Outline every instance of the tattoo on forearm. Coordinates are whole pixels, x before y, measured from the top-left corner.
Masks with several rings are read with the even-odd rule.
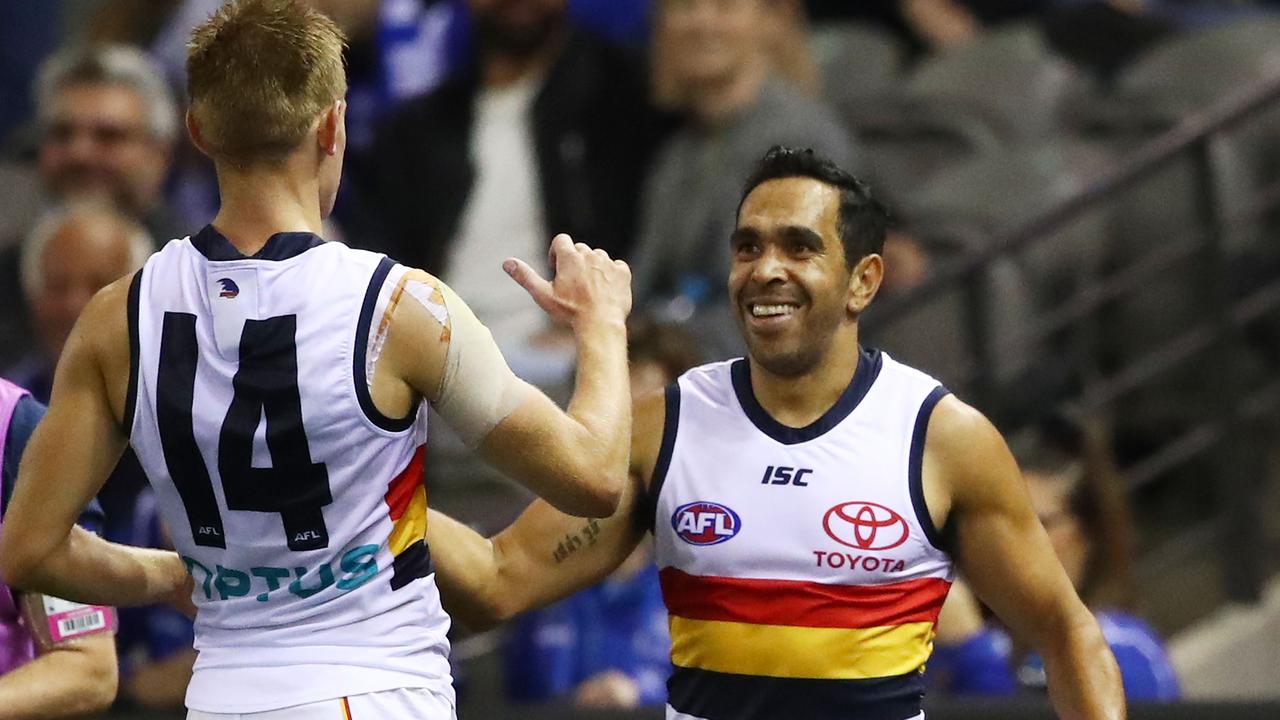
[[[559,542],[553,552],[553,557],[556,563],[562,562],[572,554],[583,547],[590,547],[595,545],[600,533],[600,527],[599,520],[594,518],[589,520],[577,533],[567,534]]]

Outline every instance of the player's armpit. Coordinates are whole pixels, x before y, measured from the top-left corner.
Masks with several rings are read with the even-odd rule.
[[[118,677],[114,638],[110,633],[80,640],[75,643],[44,652],[32,661],[0,677],[0,720],[51,718],[86,715],[106,710],[115,699]]]
[[[1019,637],[1033,644],[1046,660],[1051,700],[1062,718],[1112,719],[1124,717],[1124,696],[1116,663],[1093,617],[1076,594],[1032,508],[1025,483],[1002,437],[984,416],[951,396],[938,403],[928,424],[923,469],[926,495],[948,508],[946,521],[957,546],[951,549],[962,573],[975,592]]]

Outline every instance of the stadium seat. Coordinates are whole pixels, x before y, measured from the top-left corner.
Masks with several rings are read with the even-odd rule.
[[[1133,147],[1168,129],[1193,112],[1201,112],[1233,96],[1249,92],[1263,83],[1280,80],[1280,17],[1254,17],[1173,38],[1148,52],[1117,78],[1112,102],[1122,109],[1095,130],[1118,146]],[[1211,148],[1216,182],[1216,198],[1225,217],[1235,220],[1225,242],[1231,254],[1242,255],[1268,251],[1270,230],[1259,217],[1247,217],[1257,192],[1276,177],[1280,165],[1280,110],[1271,111],[1229,130],[1213,140]],[[1171,198],[1192,198],[1199,185],[1192,167],[1175,172],[1182,180],[1165,179]],[[1183,204],[1181,225],[1204,221],[1184,214],[1189,204]]]
[[[1053,54],[1035,27],[1015,25],[989,32],[971,44],[926,58],[908,78],[904,91],[907,97],[924,106],[937,106],[937,113],[962,113],[987,123],[996,134],[1008,143],[1050,137],[1060,127],[1064,105],[1071,99],[1091,90],[1088,81],[1067,61]]]
[[[972,401],[980,366],[970,335],[973,319],[969,298],[964,290],[951,289],[891,319],[881,321],[874,306],[867,316],[864,331],[869,344],[886,350],[895,358],[931,373],[962,398]],[[985,370],[998,385],[1010,384],[1027,375],[1029,360],[1036,355],[1031,351],[1032,290],[1026,277],[1014,262],[997,261],[983,273],[983,287],[977,288],[988,323],[985,353],[993,364]],[[942,268],[963,255],[963,250],[949,245],[951,241],[930,230],[922,230],[919,234],[935,267]],[[995,405],[987,404],[988,409],[998,413]]]
[[[977,242],[984,244],[1043,214],[1057,203],[1079,192],[1106,167],[1111,158],[1104,148],[1094,143],[1064,141],[1027,147],[1001,149],[985,153],[940,174],[917,188],[907,199],[907,213],[916,222],[927,224],[964,221],[985,231]],[[1031,246],[1017,256],[1036,291],[1036,301],[1042,308],[1060,301],[1075,288],[1095,277],[1103,262],[1109,231],[1107,213],[1094,211]]]
[[[968,161],[977,156],[996,151],[1003,144],[986,123],[965,113],[938,112],[936,107],[925,107],[896,96],[879,96],[874,102],[842,104],[838,107],[841,118],[854,135],[874,187],[882,194],[892,198],[906,197],[914,193],[919,186],[946,169]]]
[[[1258,16],[1191,33],[1175,36],[1153,48],[1133,62],[1116,80],[1115,91],[1121,97],[1143,101],[1148,113],[1162,113],[1171,122],[1190,112],[1202,109],[1260,79],[1280,75],[1280,17]]]

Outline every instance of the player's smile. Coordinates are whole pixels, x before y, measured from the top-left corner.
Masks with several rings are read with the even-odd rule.
[[[744,317],[744,324],[750,332],[758,334],[773,334],[799,324],[802,319],[805,304],[798,299],[773,296],[761,296],[745,300],[740,307]]]

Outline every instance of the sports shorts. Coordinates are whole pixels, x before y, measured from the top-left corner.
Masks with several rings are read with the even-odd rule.
[[[210,713],[194,710],[188,711],[187,720],[456,720],[456,710],[448,700],[424,688],[403,688],[358,695],[261,712],[237,714]]]

